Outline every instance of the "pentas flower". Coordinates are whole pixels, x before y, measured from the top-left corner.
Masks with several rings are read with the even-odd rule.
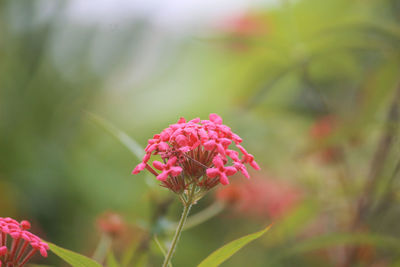
[[[137,174],[143,170],[146,169],[156,176],[161,181],[162,185],[179,194],[187,190],[189,185],[193,185],[201,191],[206,191],[220,183],[224,185],[230,184],[228,177],[233,175],[239,171],[246,177],[250,177],[244,164],[248,164],[258,171],[260,168],[254,159],[254,155],[249,154],[240,144],[243,140],[227,126],[222,123],[222,118],[216,114],[210,114],[209,120],[201,120],[197,118],[187,122],[183,117],[177,123],[171,125],[148,141],[142,162],[135,167],[132,174]],[[161,157],[162,162],[154,160],[152,168],[148,163],[152,155],[157,155]],[[239,152],[229,148],[234,143],[238,149],[243,154],[240,158]]]
[[[49,249],[48,245],[35,235],[29,232],[30,227],[30,223],[26,221],[17,222],[16,220],[9,218],[4,218],[0,217],[0,267],[4,264],[5,266],[10,267],[21,267],[25,265],[36,252],[39,252],[43,257],[47,257],[47,250]],[[10,237],[12,241],[7,242],[8,237]]]

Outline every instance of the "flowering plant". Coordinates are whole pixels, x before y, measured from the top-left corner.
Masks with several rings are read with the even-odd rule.
[[[0,217],[0,267],[1,267],[3,262],[6,267],[12,266],[19,267],[23,267],[38,250],[43,257],[47,257],[47,251],[50,247],[38,237],[28,231],[32,225],[27,221],[21,221],[20,223],[13,219],[9,218],[4,218]],[[7,246],[7,237],[10,236],[12,240],[11,244],[9,248]]]
[[[170,248],[165,258],[163,266],[168,265],[191,207],[195,203],[204,196],[207,191],[219,184],[226,185],[230,183],[228,177],[240,171],[246,178],[250,177],[245,164],[250,164],[255,170],[261,169],[254,159],[254,156],[248,153],[240,144],[242,140],[238,135],[232,132],[231,128],[223,124],[221,117],[214,113],[209,115],[209,120],[201,120],[197,118],[187,122],[183,117],[175,124],[170,125],[159,134],[154,135],[152,139],[149,139],[148,144],[145,149],[145,154],[141,162],[133,169],[133,174],[137,174],[146,169],[155,176],[160,181],[162,186],[168,188],[179,196],[184,208],[182,216],[178,226]],[[152,166],[148,163],[152,155],[159,155],[162,161],[153,161]],[[233,142],[243,155],[240,159],[239,152],[228,148]],[[159,174],[156,170],[161,171]]]

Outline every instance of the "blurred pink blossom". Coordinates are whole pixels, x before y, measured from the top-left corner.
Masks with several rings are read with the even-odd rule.
[[[232,207],[237,212],[259,218],[263,218],[268,217],[274,219],[280,218],[292,210],[301,200],[301,190],[293,185],[280,180],[269,178],[256,178],[250,183],[243,181],[234,182],[230,187],[219,188],[216,193],[216,198]]]

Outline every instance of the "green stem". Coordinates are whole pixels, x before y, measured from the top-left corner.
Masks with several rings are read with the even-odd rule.
[[[108,235],[104,233],[103,233],[100,240],[98,245],[92,257],[95,260],[100,263],[103,263],[110,249],[112,241],[112,238]]]
[[[182,201],[184,208],[174,236],[171,245],[163,263],[162,267],[166,267],[169,263],[174,253],[176,247],[179,240],[179,238],[184,226],[190,210],[194,202],[194,198],[196,190],[196,186],[192,185],[188,193],[187,194],[188,196],[186,201],[184,200]]]
[[[183,212],[180,219],[179,223],[172,241],[172,243],[166,256],[163,264],[162,267],[166,267],[169,263],[173,255],[177,244],[184,225],[188,216],[192,204],[188,201],[189,203],[185,205],[184,206]]]

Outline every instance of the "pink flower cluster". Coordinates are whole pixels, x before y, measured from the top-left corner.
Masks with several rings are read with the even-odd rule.
[[[155,135],[148,142],[142,162],[135,167],[132,174],[136,174],[145,169],[156,175],[158,180],[162,181],[162,185],[176,192],[182,192],[187,186],[185,179],[196,182],[198,186],[209,189],[220,183],[224,185],[229,184],[228,176],[232,176],[239,171],[246,177],[250,177],[244,164],[249,164],[256,170],[260,169],[253,156],[246,151],[240,144],[242,140],[239,136],[232,132],[230,128],[222,123],[222,118],[216,114],[210,114],[209,120],[201,120],[197,118],[188,122],[182,117],[177,123],[171,125],[160,133]],[[148,163],[152,155],[159,155],[164,162],[154,161],[153,164],[154,168],[162,172],[160,173],[156,172]],[[233,142],[243,155],[239,158],[239,152],[228,148]],[[227,166],[229,162],[233,162],[231,166]]]
[[[4,263],[8,267],[21,267],[28,262],[31,257],[32,257],[38,250],[43,257],[47,257],[47,250],[49,249],[48,245],[35,235],[29,232],[30,227],[30,223],[27,221],[21,221],[20,223],[13,219],[9,218],[4,218],[0,217],[0,266]],[[7,247],[7,237],[10,236],[12,240],[9,244],[9,250]],[[27,247],[30,245],[30,248]]]

